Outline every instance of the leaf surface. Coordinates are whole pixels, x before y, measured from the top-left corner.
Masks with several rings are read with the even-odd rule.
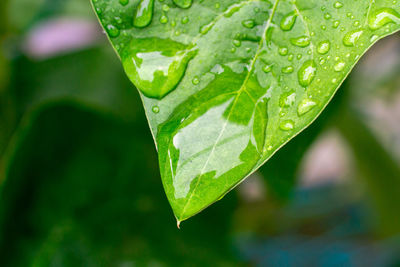
[[[160,169],[165,190],[178,222],[191,217],[222,197],[267,160],[281,147],[314,121],[333,96],[335,92],[358,60],[374,42],[400,29],[400,5],[397,0],[359,0],[347,1],[317,0],[246,0],[242,1],[180,0],[92,0],[96,12],[113,45],[120,57],[128,76],[141,93],[152,132],[158,148]]]

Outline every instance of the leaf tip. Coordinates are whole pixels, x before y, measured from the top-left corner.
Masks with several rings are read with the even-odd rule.
[[[180,227],[181,221],[177,220],[177,228],[180,229]]]

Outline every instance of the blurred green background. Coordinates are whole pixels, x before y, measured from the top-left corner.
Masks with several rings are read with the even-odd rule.
[[[138,93],[125,76],[120,63],[99,27],[88,0],[1,0],[0,5],[0,266],[316,266],[400,266],[400,89],[400,35],[396,34],[379,42],[360,62],[327,109],[316,122],[282,149],[263,167],[224,199],[183,224],[179,231],[163,190],[157,164],[157,156]]]

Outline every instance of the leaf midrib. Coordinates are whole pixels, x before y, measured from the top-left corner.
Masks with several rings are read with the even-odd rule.
[[[266,34],[271,25],[272,20],[274,17],[278,4],[280,0],[275,0],[272,10],[271,14],[264,29],[263,34],[258,46],[258,49],[252,61],[247,75],[242,85],[238,91],[238,95],[237,95],[230,111],[223,126],[219,135],[216,140],[208,157],[200,173],[195,186],[193,190],[185,204],[182,210],[181,217],[185,212],[200,183],[201,178],[207,166],[210,159],[214,152],[217,145],[225,130],[228,123],[230,117],[240,95],[244,90],[249,94],[246,89],[246,85],[250,77],[253,72],[255,64],[261,52],[263,47],[267,40],[266,38]],[[251,0],[247,2],[252,2],[252,0]]]

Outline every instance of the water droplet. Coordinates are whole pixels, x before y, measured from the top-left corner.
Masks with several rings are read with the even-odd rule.
[[[255,21],[252,19],[248,19],[250,20],[246,20],[242,21],[242,25],[247,28],[254,28],[255,24]]]
[[[234,39],[233,42],[234,46],[239,47],[241,46],[241,41],[236,39]]]
[[[283,17],[281,21],[280,26],[283,31],[288,31],[292,29],[295,23],[297,16],[298,15],[294,12],[292,12]]]
[[[157,113],[156,114],[160,112],[160,108],[157,106],[153,106],[152,109],[153,113]]]
[[[339,63],[335,64],[334,69],[336,72],[339,72],[343,70],[346,64],[343,62],[337,62]]]
[[[189,17],[188,16],[184,16],[181,20],[182,25],[183,24],[187,24],[189,21]]]
[[[294,70],[295,69],[291,66],[287,66],[287,67],[282,68],[282,73],[288,74],[293,72]]]
[[[129,4],[129,0],[119,0],[119,3],[124,6],[128,5]]]
[[[309,60],[305,62],[304,63],[301,67],[298,72],[298,80],[300,85],[304,87],[305,87],[309,86],[315,77],[316,73],[316,66],[313,60]]]
[[[304,99],[299,103],[297,111],[299,116],[301,116],[307,113],[311,110],[316,106],[316,102],[308,98],[307,98],[305,99]]]
[[[168,23],[168,17],[165,15],[163,15],[161,16],[159,22],[160,20],[160,23],[164,24]]]
[[[198,85],[200,82],[199,78],[197,77],[199,76],[195,76],[192,81],[193,86],[194,85]]]
[[[329,52],[330,48],[330,42],[329,40],[325,40],[325,41],[320,42],[317,47],[317,52],[320,54],[325,54]]]
[[[290,41],[293,45],[300,47],[307,47],[310,43],[310,38],[307,36],[302,36],[295,38],[291,38]]]
[[[168,39],[146,38],[144,39],[133,39],[130,44],[121,54],[121,58],[128,76],[135,85],[142,93],[148,97],[156,98],[160,99],[176,88],[184,75],[188,63],[195,54],[196,50],[191,49],[185,45]]]
[[[296,93],[292,90],[293,91],[287,92],[282,94],[279,100],[279,103],[280,107],[289,107],[293,105],[295,101],[296,97]]]
[[[136,12],[134,16],[134,26],[140,28],[145,27],[151,23],[153,15],[154,1],[155,0],[142,0],[136,10]]]
[[[349,32],[344,36],[343,40],[343,44],[346,46],[350,46],[348,47],[354,46],[359,39],[363,33],[363,31],[361,30],[354,30]]]
[[[286,120],[282,122],[281,121],[280,128],[281,129],[285,131],[288,131],[293,129],[294,127],[294,122],[291,120]]]
[[[263,67],[263,71],[266,73],[268,73],[272,71],[272,65],[266,65]]]
[[[377,10],[371,14],[368,20],[369,27],[373,30],[376,30],[380,28],[389,23],[400,23],[400,14],[393,9],[389,8],[382,8],[378,10]]]
[[[377,39],[378,41],[379,36],[377,35],[372,35],[370,39],[371,44],[372,43],[376,41]]]
[[[335,20],[332,25],[333,28],[338,28],[339,24],[340,26],[340,21],[336,20]]]
[[[344,6],[343,5],[341,2],[337,1],[334,3],[334,8],[338,9]]]
[[[118,37],[120,33],[120,30],[118,28],[111,24],[110,24],[106,26],[106,30],[109,36],[113,38]]]
[[[278,53],[282,56],[286,56],[288,53],[288,48],[286,47],[281,47],[278,49]]]
[[[192,4],[192,0],[173,0],[173,1],[178,7],[183,8],[189,8]]]

